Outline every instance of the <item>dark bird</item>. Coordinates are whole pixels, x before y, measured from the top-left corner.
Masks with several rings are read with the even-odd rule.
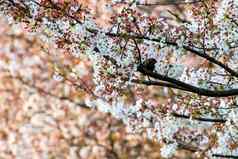
[[[100,53],[100,49],[99,51],[98,47],[94,47],[93,51],[98,52],[96,53]]]
[[[142,73],[145,73],[145,71],[149,71],[153,72],[155,68],[155,64],[157,63],[156,59],[152,58],[148,58],[150,59],[147,59],[140,64],[138,65],[137,70]]]
[[[155,64],[157,63],[156,59],[152,58],[148,58],[150,59],[147,59],[140,64],[138,65],[137,70],[138,71],[145,75],[148,75],[147,78],[148,76],[149,82],[150,80],[148,73],[150,72],[153,72],[155,68]]]
[[[143,68],[149,71],[152,71],[153,72],[155,68],[155,64],[157,63],[156,59],[152,58],[148,58],[150,59],[146,59],[142,64]]]

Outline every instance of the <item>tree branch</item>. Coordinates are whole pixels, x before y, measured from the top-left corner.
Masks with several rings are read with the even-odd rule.
[[[146,80],[132,79],[131,81],[134,83],[147,85],[148,86],[156,86],[167,87],[181,90],[185,91],[189,91],[189,90],[182,87],[177,86],[177,85],[165,82],[155,81],[149,80],[151,81]]]
[[[238,159],[238,156],[234,155],[228,155],[216,154],[211,155],[214,157],[218,157],[222,158],[220,157],[225,158],[229,158]]]
[[[147,75],[156,79],[171,83],[172,84],[177,86],[176,90],[177,89],[185,90],[187,91],[195,93],[199,95],[214,97],[222,97],[233,96],[238,95],[238,89],[234,89],[221,91],[210,90],[202,88],[197,87],[186,83],[178,80],[176,79],[171,78],[167,76],[159,74],[160,73],[153,72],[149,70],[147,70],[142,66],[144,65],[139,65],[138,70],[140,72],[145,75]]]
[[[195,117],[194,117],[187,115],[179,114],[175,112],[173,112],[172,115],[173,116],[178,118],[191,119],[204,122],[213,122],[224,123],[228,120],[224,119],[219,119],[213,118],[215,119],[209,118]]]
[[[159,6],[164,5],[180,5],[193,4],[198,3],[203,1],[201,0],[192,0],[189,2],[178,0],[164,0],[164,1],[152,3],[141,3],[137,2],[136,5],[148,6],[152,6],[159,5],[157,6],[161,5]]]

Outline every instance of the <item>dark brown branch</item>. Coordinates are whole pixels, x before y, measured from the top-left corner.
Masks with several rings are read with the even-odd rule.
[[[221,91],[211,90],[206,89],[197,87],[186,83],[173,78],[167,77],[169,76],[162,75],[158,73],[147,70],[144,67],[143,69],[143,65],[141,65],[138,67],[138,71],[145,75],[149,76],[162,81],[170,83],[177,86],[177,89],[182,88],[181,90],[184,90],[195,93],[199,95],[205,96],[216,97],[222,97],[233,96],[238,95],[238,89],[234,89]]]
[[[141,53],[138,45],[135,39],[133,39],[134,43],[135,43],[136,49],[138,53],[139,59],[140,64],[142,64]]]
[[[237,72],[232,69],[227,65],[226,65],[212,57],[205,53],[203,53],[199,51],[195,50],[188,46],[183,46],[184,49],[191,52],[192,53],[204,58],[212,63],[213,63],[221,67],[228,72],[233,76],[238,77],[238,72]],[[178,44],[173,44],[176,45]]]
[[[196,117],[192,117],[187,115],[180,114],[173,112],[172,115],[173,116],[178,118],[191,119],[204,122],[211,122],[224,123],[228,120],[225,119],[219,119],[213,118],[215,119],[209,118]]]
[[[139,84],[141,84],[149,86],[156,86],[167,87],[181,90],[185,91],[189,91],[190,90],[177,86],[177,85],[165,82],[156,81],[150,80],[151,81],[145,80],[132,79],[131,82]]]
[[[238,159],[238,156],[234,155],[228,155],[216,154],[211,155],[214,157],[225,158],[227,158]]]

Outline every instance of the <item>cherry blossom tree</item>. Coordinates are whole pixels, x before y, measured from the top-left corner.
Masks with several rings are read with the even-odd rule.
[[[162,145],[161,155],[166,158],[172,157],[178,149],[185,149],[194,152],[199,156],[210,158],[216,157],[233,158],[238,158],[238,127],[237,123],[238,115],[237,107],[238,101],[238,79],[238,48],[238,0],[204,0],[167,1],[171,5],[181,5],[184,10],[183,17],[169,10],[165,10],[170,16],[170,19],[163,16],[154,17],[139,11],[137,6],[167,5],[166,0],[160,3],[152,3],[141,1],[108,1],[104,9],[115,13],[110,16],[109,26],[103,27],[97,24],[91,10],[80,1],[30,0],[26,1],[18,0],[1,0],[0,5],[2,14],[8,18],[9,23],[21,24],[25,29],[33,34],[39,34],[39,38],[46,43],[55,43],[57,47],[67,51],[73,58],[90,61],[92,68],[92,82],[89,87],[84,83],[84,90],[90,94],[90,98],[84,100],[83,106],[109,113],[121,120],[135,133],[147,133],[148,138],[155,140]],[[53,77],[60,82],[80,80],[82,76],[82,70],[76,71],[72,68],[57,66]]]

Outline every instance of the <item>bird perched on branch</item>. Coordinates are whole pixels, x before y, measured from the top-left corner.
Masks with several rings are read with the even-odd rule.
[[[140,70],[145,70],[143,69],[150,71],[152,71],[153,72],[155,68],[155,64],[157,63],[156,59],[152,58],[148,58],[150,59],[146,59],[146,60],[142,62],[143,63],[139,65],[137,69]]]

